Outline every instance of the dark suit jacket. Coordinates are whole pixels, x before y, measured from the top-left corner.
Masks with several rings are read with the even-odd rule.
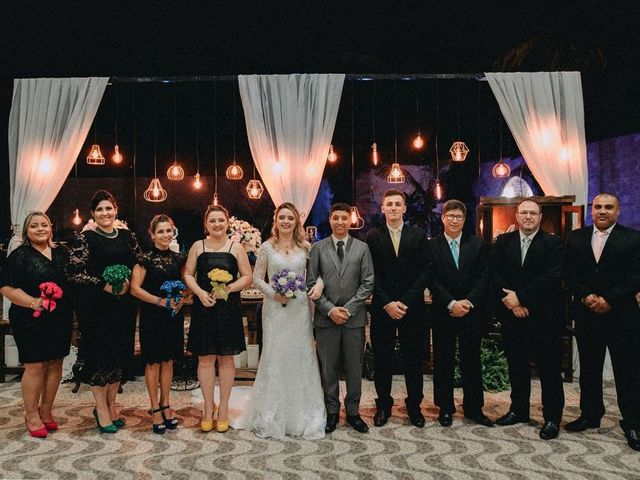
[[[638,305],[634,295],[640,290],[640,233],[616,223],[610,234],[597,264],[592,251],[591,242],[593,231],[592,226],[582,228],[571,232],[567,240],[566,253],[566,263],[567,281],[569,288],[574,296],[574,313],[580,315],[591,311],[581,304],[582,299],[592,293],[604,297],[612,307],[612,312],[638,314]]]
[[[453,300],[467,299],[475,306],[470,313],[480,313],[484,311],[488,302],[489,286],[489,250],[487,245],[477,237],[466,235],[462,236],[459,247],[459,267],[456,267],[450,248],[445,236],[441,234],[429,241],[429,247],[431,271],[429,278],[429,285],[433,298],[433,311],[438,315],[449,316],[448,304]]]
[[[540,229],[533,239],[528,249],[523,266],[521,262],[521,244],[519,230],[499,235],[494,246],[491,265],[493,278],[494,296],[497,306],[496,312],[500,320],[505,321],[519,320],[502,304],[501,299],[506,295],[501,289],[506,288],[515,291],[522,306],[526,307],[534,324],[543,328],[550,327],[564,327],[564,320],[560,314],[561,286],[564,256],[562,240]]]
[[[427,286],[428,258],[428,246],[425,232],[417,228],[407,225],[403,226],[400,240],[398,256],[396,256],[387,226],[383,225],[369,232],[366,241],[369,247],[373,261],[375,276],[373,295],[373,308],[382,309],[388,302],[399,300],[409,307],[409,315],[413,310],[417,313],[424,311],[424,290]]]

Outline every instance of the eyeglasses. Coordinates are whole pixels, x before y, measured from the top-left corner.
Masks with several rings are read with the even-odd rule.
[[[534,217],[540,215],[540,212],[534,211],[520,211],[516,214],[523,216],[530,216]]]
[[[445,214],[445,218],[449,221],[457,220],[460,221],[464,220],[465,216],[460,214]]]

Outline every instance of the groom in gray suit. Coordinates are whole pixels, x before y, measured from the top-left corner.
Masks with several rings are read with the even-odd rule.
[[[367,244],[349,235],[350,217],[350,206],[344,203],[337,203],[331,207],[329,220],[333,235],[315,244],[311,250],[307,272],[307,287],[312,288],[320,276],[324,284],[324,289],[320,298],[315,301],[314,327],[327,415],[326,433],[334,431],[338,424],[340,407],[339,390],[339,375],[342,367],[345,375],[347,392],[344,400],[347,423],[360,433],[367,433],[368,427],[359,414],[365,333],[365,325],[367,317],[365,302],[373,290],[374,274],[372,259]]]

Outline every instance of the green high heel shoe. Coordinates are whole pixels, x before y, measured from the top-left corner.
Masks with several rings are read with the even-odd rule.
[[[100,433],[116,433],[118,429],[116,425],[113,423],[109,425],[105,426],[101,426],[96,408],[94,408],[92,413],[96,421],[97,428],[99,429]]]

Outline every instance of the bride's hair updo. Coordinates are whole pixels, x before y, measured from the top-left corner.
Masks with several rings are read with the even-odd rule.
[[[272,236],[272,242],[277,247],[280,241],[277,223],[277,218],[280,211],[284,209],[288,209],[294,214],[295,222],[293,230],[293,239],[296,246],[303,249],[308,253],[311,247],[309,243],[306,239],[305,233],[302,224],[299,211],[291,202],[285,202],[277,207],[274,213],[273,224],[271,232]]]

